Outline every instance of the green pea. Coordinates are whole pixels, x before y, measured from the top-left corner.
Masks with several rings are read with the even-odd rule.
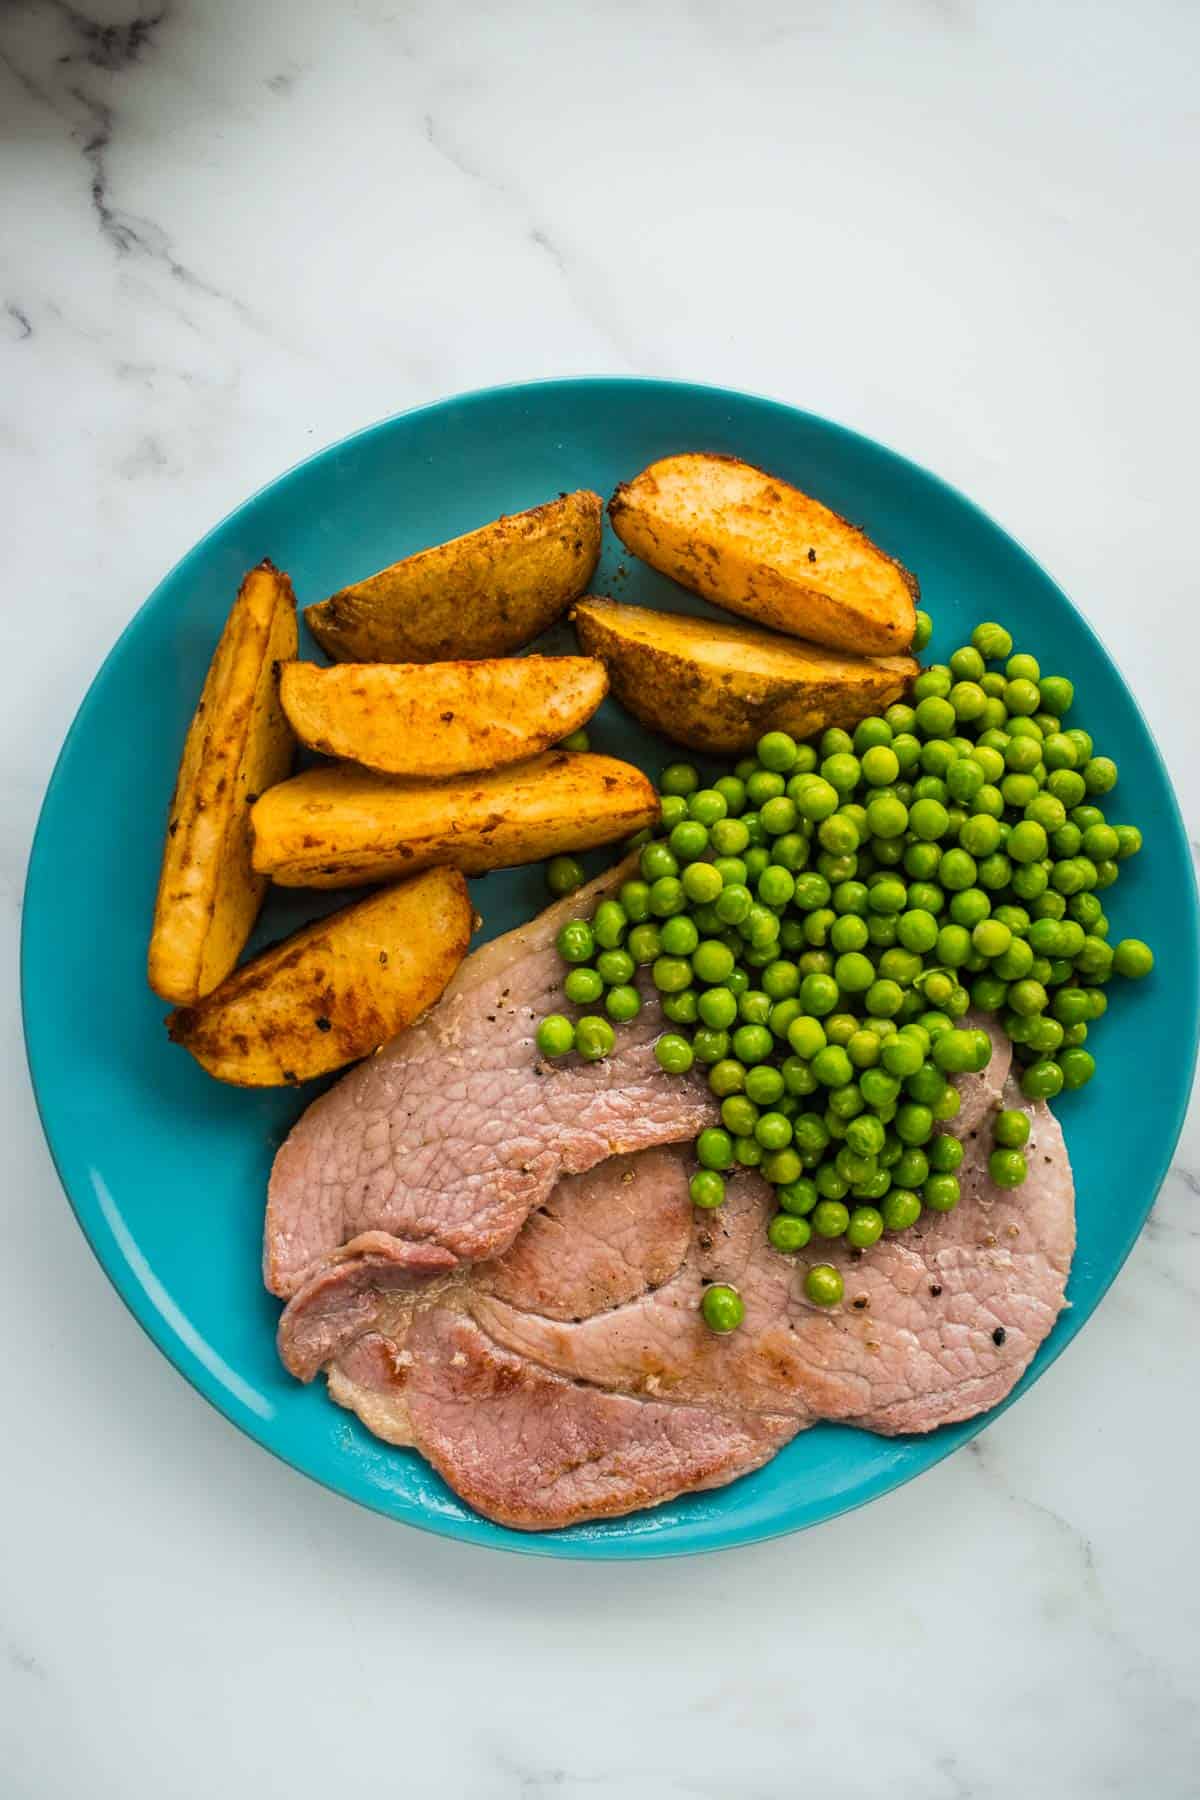
[[[930,616],[922,609],[915,609],[915,626],[910,648],[914,654],[918,654],[927,647],[932,635],[933,626]],[[817,1298],[813,1294],[809,1298]]]
[[[946,852],[942,857],[939,873],[940,884],[946,889],[952,892],[972,886],[976,882],[977,868],[975,860],[967,851],[961,848],[954,848]]]
[[[714,1170],[700,1169],[692,1176],[689,1185],[689,1192],[693,1205],[704,1210],[712,1210],[721,1206],[726,1198],[726,1188],[723,1176]]]
[[[744,1089],[745,1072],[741,1064],[730,1058],[723,1058],[709,1065],[708,1082],[710,1089],[718,1098],[723,1099]]]
[[[1027,1177],[1028,1169],[1025,1155],[1019,1148],[998,1148],[990,1153],[988,1161],[989,1176],[995,1186],[1006,1189],[1011,1189],[1023,1184]]]
[[[724,924],[736,925],[742,922],[747,916],[753,903],[753,897],[748,887],[738,882],[732,882],[724,887],[713,903],[716,913]]]
[[[784,1253],[793,1253],[805,1247],[811,1238],[811,1227],[807,1218],[795,1216],[785,1211],[776,1214],[768,1224],[767,1237],[773,1248]]]
[[[970,1033],[959,1029],[952,1029],[939,1035],[933,1046],[932,1054],[936,1070],[945,1074],[970,1072],[974,1068],[975,1050]],[[931,1101],[939,1096],[930,1094]]]
[[[595,967],[606,987],[628,984],[633,978],[635,967],[634,959],[625,948],[602,951],[596,958]]]
[[[734,1165],[733,1140],[729,1132],[717,1127],[709,1127],[700,1133],[695,1144],[697,1159],[703,1168],[724,1171]]]
[[[844,1086],[851,1082],[854,1072],[849,1056],[841,1045],[829,1044],[815,1054],[811,1061],[812,1072],[823,1086],[835,1088]]]
[[[764,832],[770,837],[779,837],[794,830],[799,816],[795,802],[783,794],[768,800],[761,808],[760,819]]]
[[[1085,764],[1082,771],[1086,791],[1090,794],[1105,794],[1115,786],[1118,778],[1117,765],[1108,757],[1091,757]]]
[[[1008,657],[1012,650],[1012,638],[1009,632],[1000,625],[993,622],[985,622],[977,626],[973,632],[971,642],[982,658],[988,661],[1000,661]]]
[[[923,1145],[933,1134],[933,1116],[928,1105],[908,1101],[899,1107],[895,1121],[895,1129],[902,1142],[909,1145]]]
[[[787,833],[775,840],[772,852],[774,863],[795,876],[806,868],[811,854],[809,840],[798,832]]]
[[[650,895],[651,912],[655,917],[665,918],[684,910],[686,906],[686,897],[681,883],[676,876],[665,876],[657,879],[651,884]]]
[[[880,979],[875,981],[867,991],[865,1002],[867,1014],[873,1018],[893,1018],[899,1012],[904,1000],[904,992],[896,981],[888,979]]]
[[[829,939],[831,947],[838,953],[861,950],[867,945],[869,939],[868,928],[865,920],[859,915],[851,913],[837,917],[830,929]]]
[[[539,1024],[536,1034],[536,1044],[541,1055],[545,1057],[559,1057],[567,1054],[575,1047],[576,1031],[570,1020],[561,1014],[549,1014]]]
[[[732,1035],[732,1049],[735,1056],[746,1065],[765,1061],[773,1052],[773,1040],[766,1026],[758,1024],[743,1024]]]
[[[1027,1046],[1038,1055],[1050,1055],[1058,1050],[1063,1041],[1064,1029],[1061,1023],[1048,1014],[1040,1014],[1029,1018],[1024,1035],[1024,1040]]]
[[[598,972],[593,967],[579,966],[570,969],[564,981],[564,993],[567,1000],[576,1005],[588,1005],[600,999],[604,990],[604,983]]]
[[[588,1061],[597,1061],[609,1056],[615,1045],[615,1033],[609,1020],[599,1015],[586,1015],[579,1019],[575,1028],[575,1046],[581,1056]]]
[[[631,984],[619,984],[610,987],[605,997],[605,1009],[609,1017],[618,1023],[627,1023],[637,1017],[641,1009],[641,997],[636,987]]]
[[[934,1137],[929,1144],[927,1155],[928,1166],[933,1172],[954,1174],[963,1162],[964,1148],[959,1138],[943,1133]]]
[[[591,926],[584,920],[573,920],[564,924],[557,933],[556,946],[561,959],[572,964],[590,963],[595,953],[595,940]]]
[[[699,905],[710,905],[722,891],[723,885],[721,876],[712,864],[704,862],[694,862],[684,869],[681,880],[684,893],[688,900]]]
[[[679,1033],[664,1033],[655,1042],[655,1055],[660,1067],[665,1071],[672,1074],[686,1073],[693,1065],[694,1057],[691,1043]]]
[[[640,868],[643,879],[652,884],[662,877],[677,875],[679,866],[677,859],[667,843],[656,839],[643,847],[640,857]]]
[[[896,1102],[900,1091],[900,1081],[885,1067],[874,1066],[864,1069],[859,1082],[860,1091],[868,1105],[876,1109],[885,1107]],[[881,1061],[888,1046],[885,1042],[880,1052]]]
[[[933,882],[917,881],[910,885],[907,896],[908,912],[924,912],[935,918],[945,907],[945,897],[943,891]],[[899,934],[899,921],[897,921],[897,929]],[[907,947],[917,947],[915,944]]]
[[[660,929],[652,923],[635,925],[629,932],[626,941],[626,949],[637,965],[641,966],[652,963],[662,950]]]
[[[922,1213],[922,1205],[917,1193],[906,1187],[894,1185],[885,1198],[881,1209],[886,1230],[901,1231],[906,1230],[916,1223]]]
[[[840,1199],[824,1199],[818,1202],[811,1215],[812,1228],[817,1235],[827,1239],[833,1239],[844,1235],[849,1219],[849,1210]]]
[[[874,1206],[859,1206],[849,1213],[845,1234],[848,1243],[852,1248],[867,1249],[879,1240],[884,1228],[883,1215]]]
[[[551,894],[562,897],[567,895],[579,888],[585,879],[585,873],[582,864],[574,857],[567,855],[558,855],[548,860],[545,870],[546,885]]]
[[[767,733],[757,741],[757,757],[765,769],[787,774],[795,767],[797,756],[796,740],[784,731],[776,730]]]
[[[661,794],[687,796],[696,791],[700,784],[700,777],[694,766],[683,762],[675,762],[662,769],[658,785]]]
[[[793,802],[799,815],[812,822],[817,823],[833,814],[838,808],[840,797],[836,788],[829,782],[820,777],[815,777],[806,783],[802,791],[795,796]]]
[[[729,1334],[741,1326],[745,1317],[745,1304],[736,1289],[726,1284],[714,1284],[705,1289],[701,1305],[701,1312],[707,1326],[718,1335]]]
[[[826,1047],[827,1039],[825,1030],[818,1018],[809,1016],[801,1016],[793,1021],[789,1027],[787,1035],[789,1044],[797,1056],[810,1060]]]
[[[1134,825],[1118,825],[1115,829],[1118,837],[1117,861],[1122,861],[1139,852],[1143,844],[1142,832]]]
[[[728,809],[725,797],[717,790],[710,788],[697,790],[686,800],[689,818],[707,829],[726,817]],[[748,794],[751,786],[748,782],[747,790]]]
[[[784,1079],[779,1069],[771,1065],[759,1064],[746,1071],[746,1093],[748,1098],[759,1106],[772,1106],[779,1102],[784,1093]]]
[[[1061,1091],[1063,1084],[1063,1073],[1058,1063],[1043,1056],[1022,1071],[1020,1085],[1027,1098],[1038,1100],[1052,1099]]]
[[[661,996],[660,1007],[664,1017],[673,1024],[684,1025],[695,1025],[698,1019],[695,991],[688,989],[675,994],[665,994]]]
[[[1020,678],[1008,680],[1004,696],[1004,701],[1011,715],[1030,716],[1039,709],[1041,702],[1040,690],[1033,681]]]
[[[721,1104],[721,1125],[734,1134],[734,1138],[743,1138],[756,1127],[759,1116],[759,1109],[743,1094],[729,1094]]]
[[[994,918],[984,918],[972,928],[972,942],[976,950],[990,960],[1003,955],[1010,947],[1013,939],[1012,931],[1007,924]]]
[[[950,1212],[958,1205],[960,1197],[960,1184],[957,1176],[951,1172],[939,1172],[930,1175],[924,1184],[922,1190],[922,1199],[925,1207],[938,1212]]]
[[[981,887],[994,891],[1005,888],[1011,883],[1012,864],[1007,856],[1000,853],[996,853],[981,860],[977,866],[977,879]]]
[[[712,787],[725,799],[728,815],[738,815],[744,810],[746,803],[745,783],[735,775],[722,776]],[[716,828],[715,824],[710,830],[710,835]],[[718,820],[718,825],[725,822]]]
[[[669,847],[681,866],[696,861],[704,855],[709,846],[709,833],[704,825],[695,820],[686,819],[674,825],[669,834]]]
[[[1080,1047],[1071,1046],[1062,1050],[1058,1058],[1059,1065],[1062,1071],[1064,1088],[1073,1091],[1085,1085],[1095,1073],[1095,1060],[1087,1050]]]
[[[739,857],[750,845],[750,834],[741,818],[725,818],[715,822],[709,830],[709,839],[712,850],[718,859]]]
[[[774,909],[782,909],[793,897],[795,886],[794,878],[787,870],[772,864],[760,876],[757,889],[760,901],[767,906]]]
[[[1153,970],[1154,958],[1151,948],[1142,940],[1127,938],[1120,941],[1113,951],[1112,966],[1117,974],[1130,979],[1142,979]]]
[[[720,986],[707,989],[697,997],[698,1016],[705,1026],[718,1030],[727,1030],[733,1025],[737,1017],[737,999],[727,987]]]
[[[905,909],[908,895],[904,882],[896,876],[884,872],[872,876],[868,885],[867,906],[870,913],[886,915],[897,915]]]
[[[1042,709],[1056,717],[1060,717],[1070,709],[1074,699],[1074,687],[1069,679],[1059,676],[1047,676],[1040,679],[1039,684]]]
[[[692,981],[692,969],[690,963],[682,957],[674,957],[663,954],[657,957],[651,967],[651,974],[654,985],[659,992],[666,994],[675,994],[690,986]]]
[[[826,758],[821,767],[821,776],[843,795],[851,794],[860,781],[861,767],[858,757],[849,753],[842,752]]]
[[[991,903],[986,893],[979,887],[967,887],[952,894],[949,909],[951,922],[970,931],[991,913]]]

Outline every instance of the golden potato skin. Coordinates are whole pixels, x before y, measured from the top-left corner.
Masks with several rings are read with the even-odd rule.
[[[891,654],[907,650],[912,641],[919,588],[915,577],[844,518],[788,483],[735,458],[711,454],[682,454],[661,459],[614,493],[608,509],[613,527],[624,543],[644,561],[725,610],[742,614],[772,629],[859,654]]]
[[[297,661],[283,667],[280,687],[282,706],[300,742],[328,756],[347,759],[382,772],[436,778],[507,765],[542,753],[585,723],[608,692],[608,676],[604,664],[588,656],[528,656],[520,658],[423,664],[344,663],[328,667]]]
[[[505,516],[463,536],[411,556],[305,609],[305,619],[314,639],[336,661],[426,662],[504,656],[540,635],[586,588],[599,558],[603,502],[598,494],[583,489],[519,514]]]
[[[462,776],[436,783],[378,774],[347,763],[308,770],[266,793],[253,808],[254,868],[280,885],[318,887],[350,886],[391,879],[441,862],[471,874],[543,859],[563,851],[583,849],[621,838],[659,819],[659,800],[651,782],[634,766],[602,755],[557,751],[499,770]]]
[[[170,812],[147,963],[149,986],[164,999],[186,1005],[212,990],[232,968],[251,931],[265,893],[266,881],[251,869],[249,809],[259,794],[285,777],[291,768],[295,742],[278,700],[278,665],[297,654],[296,600],[288,578],[266,560],[246,575],[219,641],[186,738]]]
[[[456,870],[435,867],[310,925],[233,972],[203,1000],[169,1015],[168,1034],[217,1079],[244,1087],[284,1086],[328,1073],[374,1051],[412,1022],[438,998],[467,951],[474,917],[464,877]]]
[[[614,696],[643,724],[687,748],[719,755],[749,752],[764,732],[780,728],[801,739],[833,725],[848,726],[898,699],[920,668],[910,657],[871,659],[851,657],[794,639],[744,626],[624,605],[600,597],[578,602],[573,617],[582,647],[607,662]]]

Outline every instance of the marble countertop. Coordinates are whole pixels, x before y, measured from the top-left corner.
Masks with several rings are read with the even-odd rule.
[[[0,1788],[14,1800],[372,1791],[536,1800],[892,1795],[897,1800],[1194,1793],[1200,1758],[1200,1587],[1196,1566],[1200,1121],[1194,1114],[1149,1227],[1086,1333],[1025,1400],[964,1452],[869,1509],[796,1539],[705,1560],[635,1567],[573,1565],[483,1554],[393,1527],[306,1482],[229,1429],[151,1348],[108,1286],[65,1207],[41,1138],[24,1069],[13,973],[27,845],[57,746],[102,655],[165,568],[238,499],[317,446],[408,404],[493,381],[597,370],[682,376],[772,393],[882,437],[969,491],[1046,563],[1105,636],[1153,722],[1197,836],[1195,438],[1200,277],[1194,229],[1200,13],[1170,0],[1049,7],[1030,0],[820,0],[464,1],[12,0],[0,10],[0,471],[2,483],[0,914],[7,943],[2,1111],[5,1478],[0,1486]]]

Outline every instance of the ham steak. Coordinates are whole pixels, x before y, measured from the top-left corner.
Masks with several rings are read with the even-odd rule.
[[[271,1178],[263,1253],[266,1285],[288,1301],[278,1328],[281,1360],[302,1381],[325,1372],[331,1395],[389,1443],[415,1446],[469,1505],[516,1529],[547,1529],[628,1512],[730,1481],[767,1461],[801,1429],[830,1418],[882,1433],[919,1432],[987,1409],[1009,1393],[1060,1311],[1074,1241],[1073,1188],[1061,1131],[1045,1106],[1031,1107],[1030,1177],[1021,1189],[1002,1193],[987,1179],[988,1115],[1002,1097],[1012,1046],[995,1028],[989,1069],[961,1080],[962,1203],[861,1254],[838,1242],[792,1258],[772,1250],[765,1234],[773,1193],[752,1171],[736,1175],[718,1212],[696,1212],[689,1199],[690,1141],[717,1113],[703,1076],[666,1076],[652,1054],[662,1019],[653,992],[605,1061],[544,1061],[533,1040],[539,1018],[562,1005],[558,928],[618,888],[629,863],[470,957],[426,1018],[311,1105],[277,1155]],[[717,1338],[699,1313],[706,1284],[732,1281],[747,1304],[743,1327]],[[817,1259],[836,1263],[846,1280],[843,1304],[823,1310],[804,1297],[803,1273]],[[1006,1104],[1024,1104],[1010,1084]]]
[[[323,1362],[332,1395],[389,1442],[414,1445],[469,1504],[511,1527],[543,1529],[629,1512],[698,1488],[720,1485],[765,1462],[800,1429],[831,1418],[882,1433],[920,1432],[985,1410],[1011,1391],[1060,1311],[1074,1242],[1073,1188],[1062,1133],[1047,1107],[1028,1105],[1030,1178],[1019,1190],[998,1190],[986,1175],[990,1133],[971,1128],[961,1174],[964,1199],[952,1214],[926,1213],[914,1228],[861,1254],[840,1244],[794,1258],[775,1253],[765,1238],[771,1190],[750,1171],[731,1180],[727,1203],[715,1213],[694,1213],[687,1195],[688,1156],[679,1148],[615,1157],[585,1176],[564,1178],[509,1251],[491,1262],[430,1277],[418,1287],[409,1276],[345,1289],[343,1328],[330,1330],[329,1289],[310,1286],[292,1301],[281,1320],[280,1354],[302,1379],[321,1363],[320,1346],[339,1345]],[[698,1313],[704,1286],[732,1280],[746,1299],[746,1324],[728,1338],[715,1338]],[[803,1271],[818,1255],[842,1269],[846,1297],[837,1309],[816,1308],[803,1296]],[[1024,1105],[1014,1086],[1005,1103]]]

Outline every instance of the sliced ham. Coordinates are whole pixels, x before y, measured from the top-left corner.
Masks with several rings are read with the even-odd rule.
[[[315,1313],[325,1341],[341,1345],[325,1364],[332,1396],[390,1442],[415,1445],[469,1504],[510,1526],[543,1529],[631,1511],[757,1468],[798,1431],[825,1417],[886,1434],[922,1432],[993,1406],[1010,1392],[1061,1310],[1074,1242],[1073,1184],[1061,1132],[1048,1107],[1023,1103],[1014,1083],[1001,1097],[1030,1115],[1029,1179],[1020,1190],[998,1190],[986,1175],[990,1133],[983,1122],[967,1133],[960,1205],[862,1253],[815,1243],[796,1259],[772,1251],[764,1233],[773,1200],[765,1183],[747,1171],[730,1180],[727,1204],[715,1212],[695,1213],[687,1197],[688,1151],[666,1148],[612,1159],[588,1175],[564,1179],[504,1257],[414,1286],[389,1268],[382,1283],[357,1282],[346,1291],[343,1331],[330,1327],[330,1287],[310,1289],[291,1302],[281,1326],[281,1352],[298,1374],[309,1372],[290,1349]],[[745,1325],[729,1337],[714,1337],[699,1314],[704,1287],[717,1280],[735,1283],[747,1304]],[[833,1262],[845,1276],[845,1301],[835,1309],[815,1308],[802,1293],[805,1268],[817,1259]]]
[[[599,899],[615,891],[633,867],[627,863],[467,958],[441,999],[418,1024],[354,1070],[308,1108],[277,1154],[270,1180],[264,1240],[264,1280],[272,1293],[290,1298],[367,1233],[377,1254],[388,1237],[402,1258],[412,1246],[438,1247],[458,1262],[477,1262],[502,1252],[564,1174],[583,1172],[615,1154],[691,1138],[717,1116],[702,1075],[682,1078],[661,1072],[652,1051],[662,1020],[652,993],[637,1020],[620,1028],[614,1054],[591,1065],[574,1056],[549,1064],[535,1049],[536,1025],[547,1012],[562,1009],[563,966],[554,945],[563,921],[589,915]]]

